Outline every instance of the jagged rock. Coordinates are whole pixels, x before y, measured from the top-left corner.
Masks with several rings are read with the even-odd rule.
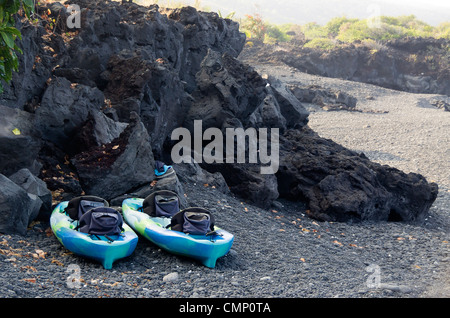
[[[39,219],[48,221],[50,217],[52,205],[52,194],[47,188],[46,184],[41,180],[32,174],[28,169],[24,168],[15,173],[8,178],[15,183],[20,186],[29,194],[37,196],[42,202],[41,208],[37,217]]]
[[[85,192],[109,200],[147,183],[150,183],[154,178],[154,160],[151,145],[150,138],[138,115],[133,112],[130,117],[130,122],[127,128],[122,132],[118,138],[114,139],[111,143],[90,149],[77,155],[71,160],[77,171],[81,185]]]
[[[273,94],[267,94],[263,101],[257,109],[251,114],[249,122],[252,127],[279,128],[282,133],[286,128],[286,118],[281,114],[280,107],[277,100]],[[269,88],[266,89],[269,90]]]
[[[17,21],[16,26],[20,31],[22,36],[22,40],[16,42],[24,54],[17,54],[19,68],[18,72],[13,72],[12,85],[3,85],[5,91],[0,96],[0,104],[15,108],[23,109],[29,103],[32,109],[38,104],[39,99],[46,87],[46,82],[51,75],[51,71],[54,61],[53,54],[58,53],[52,49],[54,37],[43,37],[46,33],[45,29],[40,26],[34,26],[26,18],[25,21]]]
[[[130,112],[134,111],[139,114],[152,139],[152,147],[156,153],[160,154],[165,140],[175,128],[181,126],[184,117],[189,107],[190,102],[178,75],[167,62],[161,59],[156,62],[149,62],[139,55],[131,53],[127,56],[123,51],[122,54],[111,56],[107,69],[102,76],[109,82],[105,90],[106,97],[111,100],[112,107],[116,110],[120,120],[127,122]]]
[[[197,75],[198,90],[193,93],[194,101],[184,124],[191,129],[195,119],[201,119],[204,128],[215,127],[222,128],[228,119],[239,120],[243,127],[267,127],[280,128],[283,132],[286,128],[303,127],[308,121],[308,112],[299,101],[281,82],[273,78],[268,81],[264,79],[252,68],[227,54],[223,54],[210,50],[201,64],[201,68]]]
[[[374,163],[364,156],[343,147],[330,140],[321,138],[307,127],[301,130],[291,130],[286,133],[281,143],[280,168],[277,174],[280,195],[287,198],[306,201],[309,206],[309,215],[314,218],[326,221],[359,221],[363,220],[382,221],[422,221],[427,214],[429,208],[437,196],[438,188],[435,183],[429,184],[424,177],[413,173],[406,174],[396,169]]]
[[[431,104],[439,109],[443,109],[445,111],[450,111],[450,103],[447,102],[443,100],[433,100],[431,103]]]
[[[69,160],[70,158],[68,154],[51,143],[47,141],[43,141],[40,153],[39,151],[38,159],[42,164],[42,168],[38,176],[42,180],[46,183],[48,189],[53,192],[55,201],[61,201],[82,195],[83,191],[80,184],[76,171]]]
[[[71,82],[73,83],[77,83],[92,87],[96,87],[96,83],[91,79],[90,80],[90,75],[88,71],[85,69],[81,69],[76,67],[70,68],[64,68],[58,67],[54,69],[53,75],[57,77],[63,77],[67,79]]]
[[[246,36],[240,32],[238,23],[229,19],[221,19],[217,13],[209,12],[200,12],[191,7],[184,7],[179,9],[170,9],[163,11],[168,14],[169,19],[177,21],[177,25],[182,25],[183,43],[185,49],[182,54],[182,62],[180,70],[181,77],[187,84],[187,91],[192,92],[197,89],[196,77],[199,70],[200,72],[200,64],[210,49],[223,54],[225,53],[233,57],[237,57],[244,47]],[[183,63],[188,60],[190,63]]]
[[[222,174],[218,172],[214,173],[211,173],[201,168],[200,166],[193,158],[189,157],[181,163],[176,164],[172,165],[175,170],[180,181],[186,183],[194,183],[201,184],[210,186],[215,188],[222,193],[226,194],[230,194],[230,191],[226,182]]]
[[[419,38],[406,38],[385,41],[374,46],[356,42],[351,44],[342,44],[331,50],[327,51],[287,44],[281,50],[279,46],[262,46],[252,49],[252,55],[249,59],[264,61],[278,61],[306,73],[367,83],[393,89],[415,93],[442,94],[450,96],[450,71],[447,52],[449,39]]]
[[[33,173],[38,174],[40,168],[36,161],[37,155],[41,147],[40,136],[39,132],[34,128],[35,122],[34,115],[27,112],[0,105],[0,173],[7,175],[11,174],[22,168],[29,168]]]
[[[357,102],[356,98],[346,93],[339,90],[325,89],[316,85],[303,86],[295,85],[289,85],[288,88],[294,95],[298,99],[302,102],[308,103],[312,103],[320,106],[326,110],[355,110]]]
[[[44,140],[50,141],[62,149],[66,149],[71,146],[68,143],[82,125],[87,119],[90,112],[97,112],[101,110],[104,105],[105,98],[102,92],[98,89],[79,84],[74,84],[64,78],[54,78],[42,97],[41,105],[36,110],[36,124],[41,133]]]
[[[157,4],[145,7],[132,3],[120,4],[116,2],[105,3],[101,1],[81,0],[76,3],[87,10],[82,12],[82,26],[79,39],[71,42],[69,50],[70,58],[60,67],[69,68],[76,67],[87,70],[90,78],[101,88],[104,83],[100,74],[107,69],[107,64],[111,56],[123,51],[133,51],[138,47],[145,59],[152,62],[160,58],[167,60],[173,70],[180,75],[181,80],[186,82],[188,93],[195,89],[195,76],[206,53],[209,48],[222,52],[226,52],[237,58],[245,43],[245,35],[239,32],[239,26],[235,21],[221,19],[216,13],[201,12],[191,7],[187,7],[176,9],[160,9]],[[133,21],[133,23],[122,23],[122,21]]]
[[[102,112],[91,112],[88,116],[87,120],[81,128],[77,130],[76,134],[71,141],[71,146],[68,153],[76,154],[87,150],[92,147],[99,146],[110,143],[121,134],[128,124],[114,121],[108,117]]]
[[[304,107],[301,103],[283,83],[279,80],[270,76],[268,80],[271,86],[273,93],[279,104],[280,109],[281,113],[286,120],[286,124],[287,128],[300,128],[304,126],[308,123],[308,119],[309,113]]]
[[[192,130],[194,120],[201,119],[204,130],[211,127],[223,128],[222,126],[227,119],[237,118],[242,123],[244,127],[248,126],[249,117],[260,105],[263,101],[267,93],[265,89],[267,82],[260,77],[259,74],[250,67],[241,63],[227,54],[221,54],[212,50],[208,50],[208,53],[201,64],[201,68],[196,77],[197,81],[198,89],[193,93],[194,101],[185,120],[184,125]]]
[[[201,65],[201,69],[197,75],[198,90],[193,93],[194,101],[184,124],[192,131],[194,120],[202,119],[202,128],[219,127],[224,133],[227,128],[269,127],[278,128],[283,131],[288,127],[302,127],[307,123],[308,113],[300,103],[285,86],[273,79],[271,85],[250,67],[225,54],[222,55],[210,50]],[[270,207],[271,203],[278,197],[277,181],[274,175],[261,175],[259,165],[234,163],[220,164],[210,164],[202,163],[201,166],[209,172],[221,172],[232,192],[261,207]]]
[[[205,169],[211,172],[220,172],[225,178],[228,186],[232,193],[257,206],[264,208],[269,208],[272,204],[279,196],[277,179],[274,174],[260,174],[260,166],[256,164],[237,164],[212,164],[204,165]]]
[[[0,233],[9,234],[16,234],[25,235],[28,226],[37,216],[41,208],[42,202],[40,198],[36,195],[29,193],[21,187],[0,173]]]

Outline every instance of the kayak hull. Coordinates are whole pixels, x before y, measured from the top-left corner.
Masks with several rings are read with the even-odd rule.
[[[174,254],[184,256],[195,259],[207,267],[214,268],[216,264],[217,259],[227,254],[232,246],[235,237],[230,233],[217,227],[215,228],[216,234],[208,236],[202,235],[191,235],[165,228],[170,222],[170,218],[157,218],[151,217],[145,213],[138,211],[144,200],[137,198],[131,198],[123,201],[122,209],[125,221],[137,232],[156,245]]]
[[[109,236],[114,242],[110,242],[106,237],[102,236],[97,237],[74,230],[78,222],[73,220],[63,211],[68,206],[68,200],[57,205],[53,211],[50,220],[51,227],[53,232],[61,244],[66,248],[75,254],[84,257],[100,262],[105,269],[111,269],[115,261],[130,256],[136,248],[138,240],[138,236],[128,225],[124,224],[124,230],[120,236]]]

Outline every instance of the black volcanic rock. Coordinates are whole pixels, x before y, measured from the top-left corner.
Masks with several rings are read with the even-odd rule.
[[[204,129],[215,127],[221,128],[228,119],[236,118],[247,128],[250,116],[260,105],[263,101],[267,93],[265,89],[267,82],[260,77],[259,74],[248,66],[241,63],[227,54],[222,55],[210,49],[201,64],[200,70],[197,74],[197,89],[193,94],[194,101],[185,120],[185,125],[190,128],[193,124],[195,120],[202,120],[202,124]]]
[[[141,55],[135,54],[126,55],[123,51],[122,54],[111,57],[106,70],[102,75],[108,82],[105,91],[106,97],[110,100],[112,108],[116,110],[119,120],[127,122],[131,111],[139,113],[142,120],[152,139],[152,147],[156,153],[160,154],[164,143],[166,139],[174,129],[182,125],[184,117],[190,106],[190,99],[178,75],[164,58],[153,62],[144,59]]]
[[[31,169],[34,173],[38,173],[35,168],[37,155],[41,148],[40,133],[35,127],[35,116],[27,112],[0,105],[0,173],[4,174],[8,176],[23,168]]]
[[[368,158],[345,148],[328,139],[321,138],[307,127],[301,130],[291,130],[286,133],[281,143],[281,153],[280,168],[277,174],[280,196],[295,200],[307,200],[309,207],[309,215],[317,219],[327,221],[359,221],[363,220],[382,221],[421,221],[426,216],[431,205],[437,197],[438,187],[435,183],[428,183],[424,177],[413,173],[405,174],[397,169],[371,162]]]
[[[18,233],[22,235],[25,235],[29,224],[38,216],[42,203],[41,199],[36,195],[30,194],[24,189],[0,173],[0,233],[14,234]]]
[[[110,143],[100,146],[91,148],[75,156],[72,161],[77,171],[81,185],[86,193],[104,198],[107,200],[114,198],[131,190],[150,182],[154,179],[154,162],[150,138],[144,126],[137,115],[134,111],[131,115],[130,122],[126,129],[115,139]]]
[[[32,174],[28,169],[24,168],[9,177],[9,179],[15,183],[23,188],[31,197],[36,196],[42,201],[40,210],[37,218],[41,220],[48,221],[50,217],[52,204],[52,194],[47,188],[46,184],[41,180],[37,177]]]
[[[277,46],[260,46],[249,49],[245,55],[250,59],[263,62],[272,61],[278,61],[304,72],[321,76],[332,77],[372,84],[387,88],[415,93],[441,94],[450,96],[450,73],[448,48],[449,44],[449,39],[419,38],[406,38],[387,41],[370,46],[363,43],[342,44],[331,50],[316,49],[287,44],[281,49]]]
[[[36,124],[42,135],[42,138],[53,143],[60,148],[65,149],[69,147],[68,143],[87,119],[90,112],[99,112],[104,106],[105,98],[102,92],[98,88],[94,88],[80,84],[75,84],[64,78],[56,77],[50,84],[44,94],[40,105],[36,110]]]

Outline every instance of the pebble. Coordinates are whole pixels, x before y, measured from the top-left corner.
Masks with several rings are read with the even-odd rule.
[[[392,284],[385,283],[381,283],[379,287],[381,289],[385,289],[390,290],[396,292],[405,293],[409,293],[413,292],[413,288],[412,288],[408,286]]]
[[[163,277],[163,282],[174,282],[178,280],[179,276],[177,272],[173,272],[168,274]]]

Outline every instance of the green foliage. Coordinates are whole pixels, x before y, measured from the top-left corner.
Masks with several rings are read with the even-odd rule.
[[[361,20],[353,23],[349,22],[342,24],[336,37],[339,40],[343,42],[353,42],[357,40],[362,40],[371,38],[370,33],[370,28],[365,20]]]
[[[28,18],[34,9],[34,0],[0,0],[0,79],[8,83],[12,80],[12,71],[18,71],[18,60],[17,53],[23,53],[14,41],[18,38],[21,39],[21,33],[14,27],[15,23],[14,15],[22,10]],[[3,91],[3,87],[0,80],[0,95]]]
[[[220,10],[218,10],[218,14],[220,18],[227,19],[233,19],[234,16],[236,12],[234,11],[229,13],[228,15],[224,16],[222,14]]]
[[[266,31],[264,41],[264,43],[270,44],[274,44],[280,42],[288,42],[290,38],[286,33],[280,26],[272,25],[266,25]]]
[[[348,42],[361,41],[367,39],[371,39],[377,41],[383,41],[397,38],[408,37],[441,37],[439,34],[438,29],[431,26],[422,21],[418,20],[413,14],[409,16],[404,16],[394,17],[382,16],[372,20],[359,20],[349,21],[340,25],[339,31],[335,38],[343,42]]]
[[[311,40],[317,38],[324,38],[328,37],[328,33],[326,29],[315,22],[311,22],[304,25],[302,25],[301,29],[303,33],[305,36],[306,40]]]
[[[319,48],[327,50],[331,49],[340,43],[351,43],[358,41],[370,43],[374,46],[374,43],[404,37],[429,37],[450,39],[450,22],[445,22],[436,27],[431,26],[418,19],[413,15],[393,17],[386,16],[382,16],[369,19],[355,19],[344,17],[337,17],[332,19],[323,26],[313,22],[302,25],[289,24],[279,25],[274,25],[264,22],[261,16],[257,15],[253,16],[248,15],[246,19],[241,23],[241,30],[245,32],[250,41],[258,41],[270,44],[282,42],[290,42],[312,48]],[[377,47],[372,50],[377,52]]]
[[[330,50],[334,48],[335,46],[335,44],[333,40],[328,38],[315,38],[313,39],[304,45],[304,47],[320,49],[325,50]]]
[[[435,31],[438,37],[448,39],[450,39],[450,22],[443,22],[436,27],[436,31]]]
[[[349,19],[345,17],[337,17],[332,19],[331,19],[324,27],[327,33],[327,36],[335,38],[339,34],[341,26],[344,24],[349,24],[354,23],[358,21],[358,19]]]

